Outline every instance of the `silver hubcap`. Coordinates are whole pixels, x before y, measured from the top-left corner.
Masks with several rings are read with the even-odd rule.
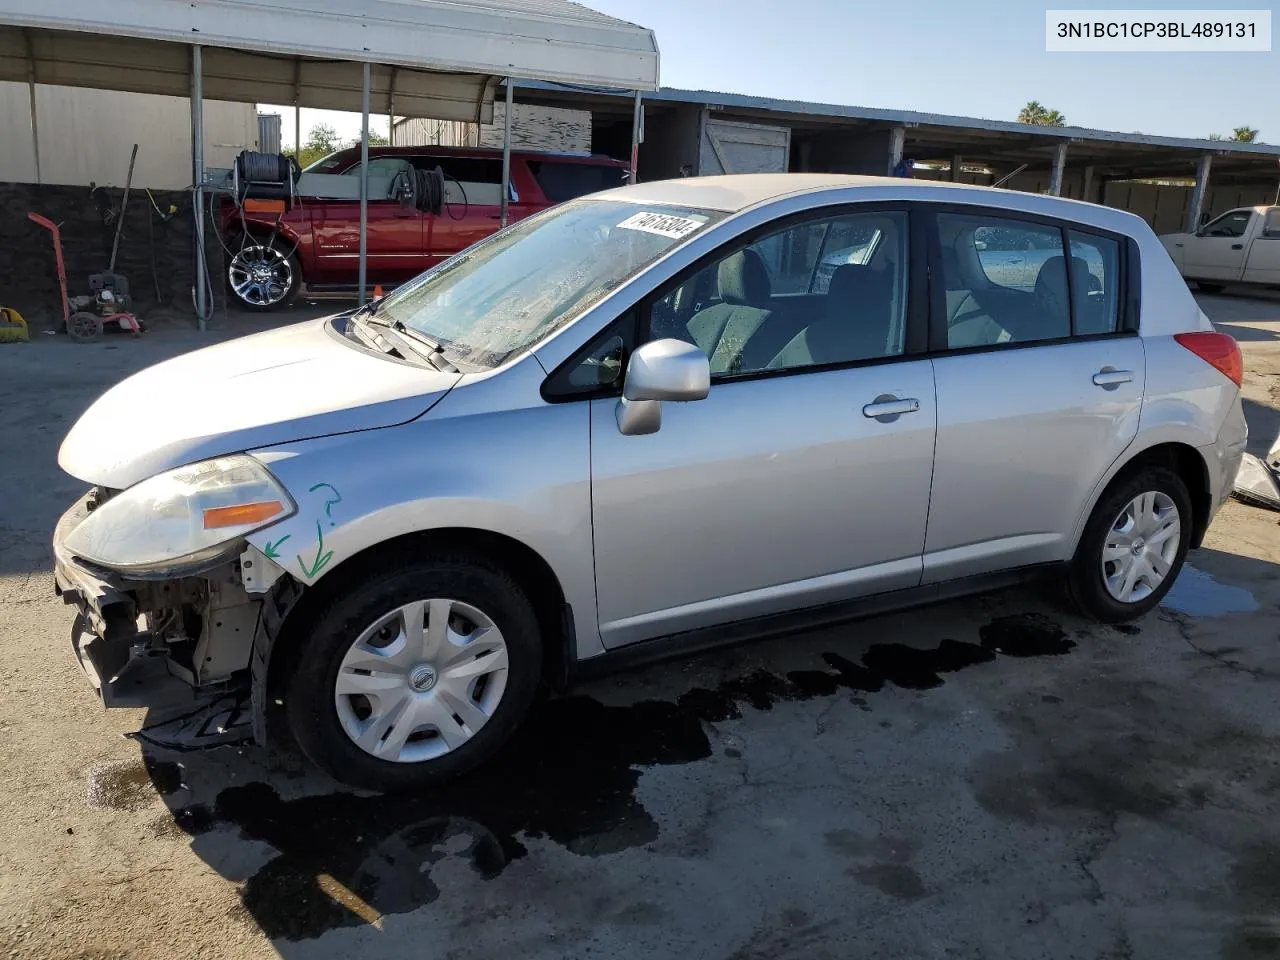
[[[381,760],[410,763],[433,759],[460,747],[476,734],[496,711],[505,690],[509,671],[508,654],[504,639],[492,619],[477,608],[453,599],[432,599],[406,604],[379,618],[356,639],[341,662],[334,689],[335,708],[343,730],[358,747]]]
[[[288,258],[281,252],[271,247],[255,245],[244,247],[234,255],[228,269],[229,280],[236,295],[244,302],[257,306],[270,306],[280,302],[286,297],[293,283],[292,268]]]
[[[1171,498],[1160,492],[1150,491],[1135,497],[1116,518],[1106,538],[1101,564],[1103,579],[1109,593],[1116,600],[1127,603],[1138,603],[1160,587],[1170,572],[1180,543],[1180,516]]]

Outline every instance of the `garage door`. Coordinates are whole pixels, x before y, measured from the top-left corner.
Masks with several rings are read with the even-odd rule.
[[[778,127],[707,118],[702,125],[699,173],[705,175],[728,173],[755,173],[788,172],[790,128]]]

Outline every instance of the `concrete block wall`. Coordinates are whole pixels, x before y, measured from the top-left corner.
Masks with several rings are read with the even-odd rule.
[[[37,212],[60,225],[69,296],[88,294],[88,275],[107,270],[122,189],[9,183],[0,183],[0,249],[8,254],[0,259],[0,305],[16,308],[36,327],[62,322],[52,234],[26,217],[28,212]],[[151,191],[157,205],[164,213],[174,204],[178,211],[165,221],[150,205],[145,191],[133,190],[125,214],[115,271],[128,279],[135,313],[194,320],[191,289],[194,283],[193,223],[190,194],[186,191]],[[225,309],[224,257],[219,242],[206,221],[207,252],[215,309]]]

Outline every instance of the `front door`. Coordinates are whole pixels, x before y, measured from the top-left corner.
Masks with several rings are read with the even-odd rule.
[[[1228,212],[1207,224],[1186,242],[1184,261],[1184,273],[1187,277],[1230,281],[1241,279],[1245,256],[1244,239],[1254,214],[1251,209],[1241,209]]]
[[[399,201],[385,196],[370,196],[367,206],[367,276],[369,285],[401,283],[420,273],[429,265],[423,246],[424,215],[415,208],[403,208]],[[307,200],[312,206],[312,221],[318,271],[315,283],[348,286],[357,285],[359,269],[359,200]],[[384,182],[410,166],[407,157],[392,156],[375,158],[369,161],[369,176]],[[359,163],[342,172],[345,176],[359,177]]]
[[[443,156],[422,159],[420,165],[431,168],[439,165],[445,177],[443,210],[437,214],[428,214],[426,218],[427,250],[431,264],[438,263],[492,234],[501,228],[502,162],[498,157]]]
[[[942,289],[935,295],[933,343],[938,407],[937,447],[924,564],[926,584],[1065,558],[1079,514],[1095,484],[1136,435],[1145,377],[1145,352],[1138,334],[1124,332],[1120,261],[1125,248],[1117,238],[1070,230],[1070,295],[1061,226],[978,212],[937,214]],[[1008,286],[987,274],[987,264],[975,247],[984,239],[1056,248],[1028,288]]]
[[[600,630],[605,646],[615,647],[657,636],[919,584],[929,498],[936,416],[931,361],[907,354],[907,215],[899,209],[819,219],[765,236],[679,278],[641,311],[641,340],[676,335],[699,344],[712,360],[711,394],[701,402],[663,404],[661,429],[647,436],[623,436],[616,425],[616,398],[591,400],[592,506]],[[825,254],[874,235],[880,239],[870,263],[846,263],[819,281],[817,269]]]

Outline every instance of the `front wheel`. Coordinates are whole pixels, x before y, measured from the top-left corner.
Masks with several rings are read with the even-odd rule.
[[[1082,612],[1102,622],[1115,623],[1137,618],[1155,607],[1171,587],[1184,562],[1191,538],[1192,514],[1190,498],[1186,485],[1177,474],[1163,467],[1152,466],[1140,468],[1107,491],[1098,502],[1086,526],[1070,568],[1068,585],[1072,600]]]
[[[226,272],[231,293],[238,306],[255,311],[269,311],[286,306],[294,300],[301,286],[301,272],[296,255],[253,240],[247,240],[232,256]]]
[[[407,789],[441,782],[476,766],[496,751],[513,732],[533,700],[540,679],[541,645],[536,615],[525,593],[504,571],[480,558],[443,557],[407,562],[357,581],[319,613],[286,689],[285,709],[294,738],[308,758],[339,780],[353,786],[382,791]]]

